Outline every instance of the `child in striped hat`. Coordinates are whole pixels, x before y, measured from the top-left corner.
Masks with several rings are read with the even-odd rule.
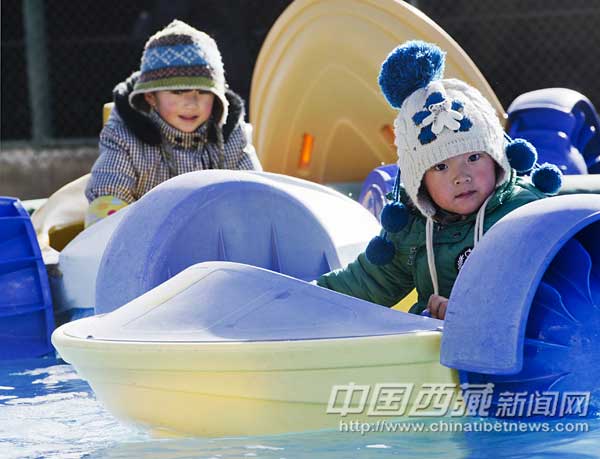
[[[250,126],[244,122],[244,107],[242,99],[227,87],[221,55],[215,41],[208,35],[176,19],[165,28],[152,36],[145,45],[140,70],[114,88],[114,109],[100,136],[100,155],[92,169],[91,177],[86,189],[86,196],[90,204],[85,220],[88,226],[138,199],[155,186],[179,174],[202,169],[237,169],[262,170],[250,139]]]

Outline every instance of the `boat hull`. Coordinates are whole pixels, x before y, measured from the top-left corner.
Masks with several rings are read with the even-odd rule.
[[[98,397],[110,411],[124,421],[142,425],[161,435],[189,435],[209,437],[259,435],[336,428],[344,418],[338,413],[327,413],[333,386],[366,385],[371,388],[384,383],[414,384],[415,389],[423,383],[458,385],[457,373],[439,364],[439,349],[441,333],[435,331],[382,336],[336,339],[259,342],[183,343],[157,342],[153,343],[119,342],[80,339],[69,335],[69,323],[56,330],[52,340],[65,360],[74,365],[82,377],[89,381]],[[352,413],[352,420],[364,419],[375,420],[366,406],[362,413]],[[405,412],[409,413],[418,391],[413,390]],[[81,320],[94,321],[94,317]]]

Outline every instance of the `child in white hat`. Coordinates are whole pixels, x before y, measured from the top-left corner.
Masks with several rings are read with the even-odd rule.
[[[210,36],[176,19],[165,28],[152,36],[145,45],[140,70],[114,88],[114,108],[100,135],[100,155],[92,169],[91,178],[87,186],[86,195],[90,204],[86,218],[86,227],[135,201],[158,184],[180,174],[201,169],[247,169],[262,170],[250,139],[250,130],[244,121],[244,108],[242,99],[227,88],[221,55],[215,42]]]
[[[433,317],[443,319],[451,290],[460,269],[479,240],[492,225],[509,212],[527,203],[558,191],[561,183],[561,173],[554,165],[536,165],[537,155],[532,145],[525,141],[508,139],[492,106],[476,89],[457,79],[442,79],[445,55],[436,45],[412,40],[395,49],[382,65],[379,81],[383,93],[390,104],[399,110],[395,123],[395,130],[399,170],[392,201],[382,210],[381,220],[384,231],[371,241],[365,252],[346,268],[326,274],[318,280],[318,285],[386,306],[393,306],[415,287],[418,293],[418,301],[409,311],[420,315],[425,311]],[[531,171],[531,181],[516,176]]]

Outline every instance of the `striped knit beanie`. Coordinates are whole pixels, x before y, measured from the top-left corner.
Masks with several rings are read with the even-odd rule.
[[[207,34],[198,30],[179,20],[175,20],[166,27],[152,36],[146,43],[141,61],[140,75],[129,98],[130,104],[136,109],[147,112],[150,108],[143,97],[143,93],[165,90],[197,89],[211,92],[215,95],[218,102],[213,109],[214,119],[219,126],[223,126],[228,114],[228,102],[225,96],[226,83],[221,55],[215,41]]]

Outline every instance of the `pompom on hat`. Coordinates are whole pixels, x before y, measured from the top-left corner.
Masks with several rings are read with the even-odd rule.
[[[393,255],[379,253],[393,249],[393,244],[387,244],[387,233],[399,232],[408,220],[408,210],[398,202],[398,191],[401,171],[405,191],[419,211],[429,220],[436,214],[437,210],[429,195],[420,191],[423,178],[429,168],[450,158],[470,152],[486,152],[500,168],[497,177],[496,188],[509,180],[512,167],[520,174],[532,173],[532,182],[546,193],[553,194],[557,192],[561,182],[561,174],[559,169],[550,165],[537,166],[537,153],[533,145],[521,139],[512,140],[505,133],[494,109],[478,90],[457,79],[443,79],[445,63],[445,53],[435,45],[421,41],[409,41],[391,51],[382,65],[379,77],[379,84],[386,100],[399,111],[394,123],[399,171],[393,193],[393,201],[385,206],[382,212],[383,235],[367,249],[367,257],[373,264],[384,264],[392,259]]]
[[[213,109],[213,114],[217,125],[222,126],[227,118],[228,110],[228,101],[225,95],[226,85],[222,58],[216,43],[209,35],[190,26],[182,21],[174,20],[167,26],[149,38],[145,46],[141,61],[140,75],[129,98],[131,106],[142,111],[148,111],[149,107],[143,96],[144,93],[163,90],[177,90],[196,89],[212,92],[215,96],[217,103]]]

